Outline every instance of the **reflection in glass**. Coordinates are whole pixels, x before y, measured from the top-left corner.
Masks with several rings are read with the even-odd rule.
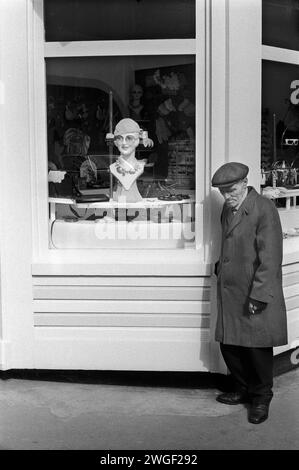
[[[166,239],[162,242],[160,233],[158,242],[152,233],[147,235],[146,247],[184,247],[191,240],[168,240],[166,230],[177,226],[181,229],[185,223],[194,224],[195,166],[195,56],[156,56],[61,58],[46,59],[47,83],[48,160],[49,172],[49,197],[56,199],[52,232],[56,247],[80,247],[88,242],[89,238],[83,242],[82,233],[76,242],[62,231],[69,230],[76,232],[83,229],[81,224],[71,228],[61,223],[67,221],[94,221],[103,223],[130,222],[134,221],[144,228],[144,223],[158,224]],[[112,164],[119,161],[120,147],[134,144],[136,137],[130,130],[114,135],[115,125],[124,118],[132,118],[140,128],[139,143],[134,154],[144,169],[137,182],[143,208],[137,211],[124,201],[124,205],[113,205],[113,195],[117,182],[111,170]],[[56,201],[60,198],[67,198],[73,202],[65,204]],[[152,140],[153,145],[144,145],[148,138]],[[193,233],[191,242],[195,241]],[[91,207],[89,203],[97,204]],[[56,220],[62,221],[57,225]],[[105,224],[103,230],[109,226]]]
[[[76,41],[109,40],[152,39],[195,38],[195,0],[163,0],[163,6],[160,0],[71,0],[44,0],[44,9],[46,41]]]
[[[262,168],[267,172],[265,184],[273,185],[273,174],[272,170],[275,170],[274,175],[277,180],[277,186],[294,187],[299,181],[299,148],[298,144],[299,134],[299,67],[295,65],[268,61],[263,61],[262,68],[262,112],[261,157]]]
[[[266,45],[289,49],[295,50],[299,50],[299,2],[296,0],[262,0],[262,43]]]

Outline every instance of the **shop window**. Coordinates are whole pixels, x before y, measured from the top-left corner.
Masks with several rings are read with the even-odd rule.
[[[262,0],[262,41],[264,45],[277,47],[299,51],[299,4],[298,0]]]
[[[184,248],[194,245],[195,207],[195,57],[191,55],[152,56],[86,57],[46,58],[48,155],[51,248],[95,248],[100,247],[121,248]],[[135,150],[136,165],[131,168],[125,164],[119,166],[121,151],[117,141],[116,124],[124,119],[131,119],[140,128],[139,143]],[[123,191],[122,181],[118,174],[113,173],[114,165],[123,177],[136,178],[135,191]],[[135,135],[131,128],[120,133],[124,142]]]
[[[107,40],[152,39],[195,38],[195,0],[147,0],[48,0],[44,2],[46,41],[84,41]]]
[[[299,207],[299,66],[292,64],[263,60],[262,65],[262,118],[261,141],[261,157],[263,193],[274,200],[279,209],[293,209],[284,216],[282,212],[284,230],[298,224],[298,214],[292,210]]]
[[[299,169],[299,67],[296,65],[263,60],[262,65],[262,145],[261,150],[262,168],[269,170],[280,163],[284,163],[286,166]],[[278,184],[293,185],[295,180],[280,181],[280,177]]]

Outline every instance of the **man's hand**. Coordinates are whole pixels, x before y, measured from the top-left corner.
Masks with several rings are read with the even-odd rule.
[[[249,307],[248,305],[249,314],[251,314],[251,315],[260,313],[265,309],[267,304],[254,299],[249,299]]]

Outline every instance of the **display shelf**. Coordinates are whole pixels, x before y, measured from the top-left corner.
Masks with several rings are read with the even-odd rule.
[[[297,204],[296,198],[299,197],[299,186],[297,186],[292,189],[284,188],[283,187],[279,188],[273,188],[273,194],[270,198],[274,200],[277,199],[282,199],[282,198],[286,199],[286,207],[284,208],[280,208],[280,210],[290,210],[295,209],[299,207]],[[267,195],[267,191],[263,190],[262,194],[266,197],[270,197],[270,189],[269,191],[269,195]],[[275,189],[278,190],[277,193],[274,193]]]
[[[194,198],[188,198],[181,200],[164,201],[157,198],[146,198],[142,199],[142,201],[134,203],[118,202],[112,200],[101,202],[95,202],[77,203],[75,199],[67,198],[59,198],[49,197],[49,204],[65,204],[74,205],[79,208],[99,209],[100,208],[115,209],[122,208],[126,209],[133,208],[157,208],[169,205],[184,204],[194,203],[195,202]]]
[[[52,248],[66,249],[89,248],[123,248],[130,249],[138,247],[144,249],[170,249],[185,248],[194,243],[195,230],[194,217],[192,206],[195,201],[194,197],[178,200],[164,201],[157,198],[144,198],[138,202],[132,203],[118,202],[111,199],[103,202],[93,202],[79,203],[73,198],[57,198],[49,197],[50,217],[49,222],[50,244]],[[75,209],[94,210],[95,219],[86,219],[72,216],[58,217],[57,205],[71,205]],[[138,214],[129,220],[129,209]],[[123,210],[124,221],[120,213],[119,209]],[[170,215],[166,209],[170,207]],[[78,222],[73,224],[68,222]],[[144,208],[144,214],[141,213]]]
[[[298,188],[292,189],[287,189],[284,191],[282,191],[278,198],[286,198],[286,210],[290,210],[295,209],[299,207],[297,204],[296,198],[299,196],[299,186]]]

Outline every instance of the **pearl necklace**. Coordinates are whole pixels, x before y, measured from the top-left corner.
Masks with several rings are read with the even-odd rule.
[[[135,166],[133,166],[128,162],[126,162],[122,157],[118,157],[120,158],[116,161],[116,171],[122,175],[124,176],[126,174],[135,174],[140,168],[140,166],[137,162]],[[121,165],[121,164],[120,160],[121,160],[127,165],[131,168],[127,170]]]

